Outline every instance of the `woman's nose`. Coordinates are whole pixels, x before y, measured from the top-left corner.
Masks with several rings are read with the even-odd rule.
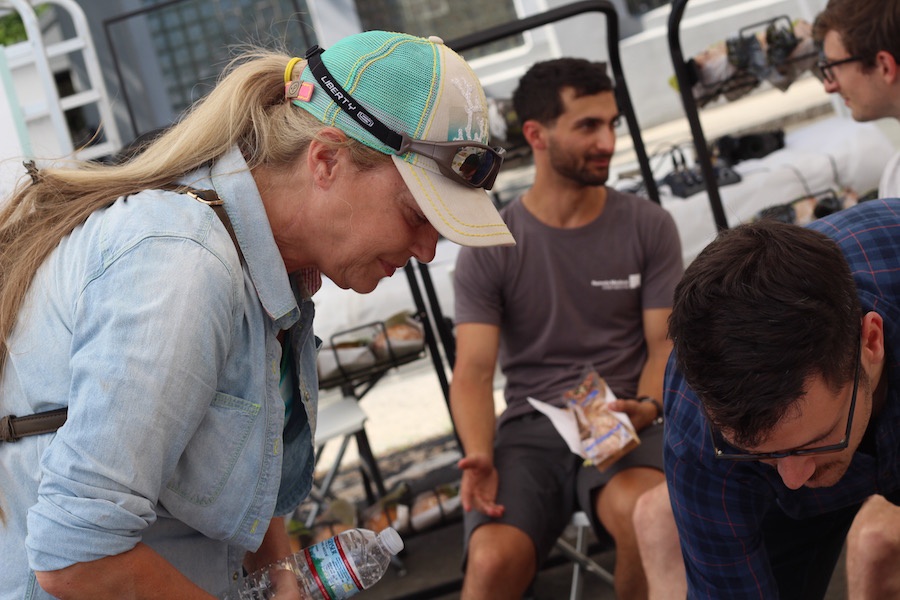
[[[777,460],[777,467],[778,472],[786,486],[790,489],[795,490],[803,486],[814,474],[816,467],[815,461],[812,457],[790,456]]]
[[[420,263],[429,263],[434,259],[436,251],[436,245],[439,238],[439,234],[429,222],[421,227],[414,244],[411,249],[413,255]]]

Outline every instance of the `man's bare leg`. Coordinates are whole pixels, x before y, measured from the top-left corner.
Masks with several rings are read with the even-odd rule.
[[[520,600],[535,575],[536,569],[536,557],[534,545],[530,537],[520,529],[509,525],[494,523],[489,523],[477,527],[472,533],[469,540],[465,572],[461,600],[487,600],[491,599],[504,600]]]
[[[879,600],[887,598],[900,598],[900,507],[893,505],[882,496],[876,495],[871,497],[865,502],[854,520],[847,537],[847,559],[846,564],[848,588],[848,597],[857,600]]]
[[[647,598],[647,583],[638,548],[636,534],[633,524],[633,513],[638,499],[647,491],[663,481],[663,474],[656,469],[640,467],[625,470],[617,474],[605,485],[597,496],[596,505],[597,514],[602,524],[614,539],[616,548],[616,560],[614,574],[614,585],[617,597],[637,600]]]
[[[640,497],[637,502],[634,513],[634,521],[641,558],[648,584],[650,600],[684,600],[687,595],[686,575],[676,526],[672,512],[667,485],[664,481]]]

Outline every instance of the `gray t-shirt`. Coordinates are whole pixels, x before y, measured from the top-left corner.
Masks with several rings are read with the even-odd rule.
[[[505,392],[507,408],[500,421],[533,410],[526,400],[527,396],[560,405],[562,393],[577,384],[585,366],[592,365],[618,397],[633,398],[646,357],[641,310],[671,307],[674,289],[683,272],[680,242],[673,219],[665,210],[648,200],[608,188],[607,202],[602,214],[590,224],[576,229],[555,228],[539,222],[517,198],[501,212],[518,245],[511,247],[461,248],[454,275],[456,323],[482,323],[500,326],[499,364],[507,380]]]

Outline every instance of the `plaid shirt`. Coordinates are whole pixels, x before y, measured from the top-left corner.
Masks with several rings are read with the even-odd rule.
[[[665,382],[666,431],[665,468],[688,574],[689,598],[778,599],[778,590],[759,534],[760,522],[774,501],[792,518],[811,517],[860,503],[873,493],[890,494],[900,489],[900,367],[900,329],[900,199],[870,201],[814,222],[811,226],[836,240],[850,265],[864,311],[875,311],[883,316],[888,384],[886,406],[869,428],[875,428],[876,456],[857,451],[845,476],[834,487],[817,489],[803,487],[793,492],[785,486],[774,468],[755,462],[736,462],[714,459],[706,422],[698,400],[670,359]]]

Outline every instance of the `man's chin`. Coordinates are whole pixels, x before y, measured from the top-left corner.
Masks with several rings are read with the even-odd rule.
[[[836,464],[817,474],[803,485],[806,487],[811,488],[828,488],[838,484],[846,471],[846,469]]]
[[[853,119],[858,122],[869,122],[883,117],[867,113],[860,109],[851,105],[848,101],[847,106]]]
[[[583,176],[579,178],[579,183],[585,187],[602,187],[607,183],[608,179],[608,173],[607,173],[590,176]]]

